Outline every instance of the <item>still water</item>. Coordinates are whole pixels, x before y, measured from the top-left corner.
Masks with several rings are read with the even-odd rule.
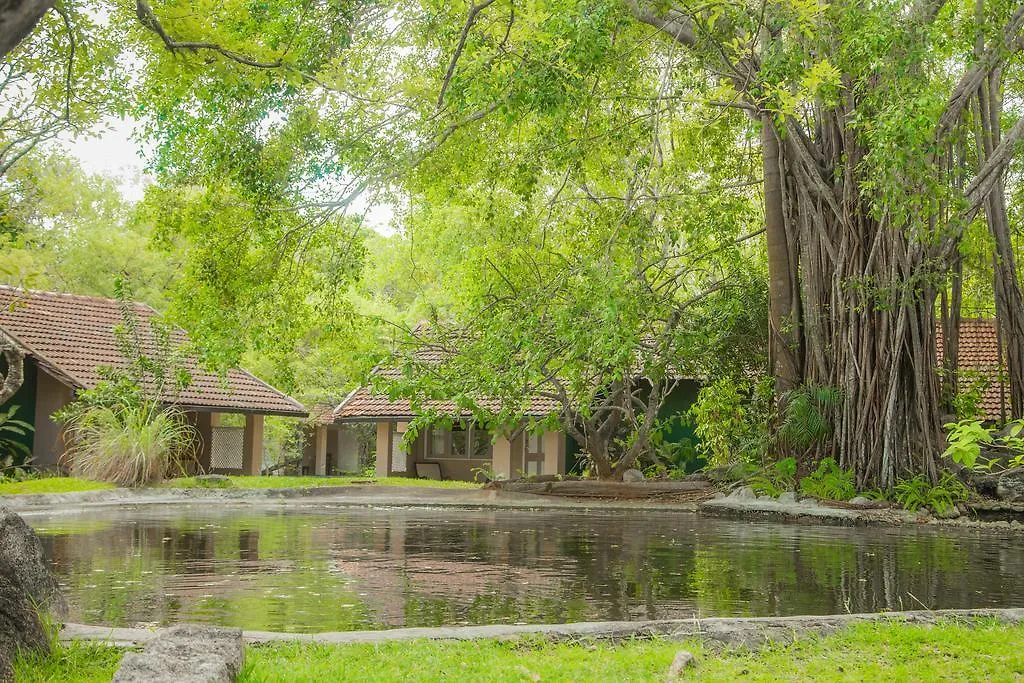
[[[205,622],[261,630],[305,632],[439,625],[657,619],[700,616],[817,614],[894,609],[1024,606],[1024,543],[1017,537],[989,532],[924,529],[854,529],[709,519],[686,513],[357,508],[343,507],[221,507],[182,505],[129,507],[80,513],[25,516],[41,536],[47,560],[65,588],[71,605],[70,621],[118,626],[161,625],[179,621]]]

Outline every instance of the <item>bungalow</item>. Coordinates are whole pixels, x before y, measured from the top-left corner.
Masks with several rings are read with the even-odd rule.
[[[524,429],[524,425],[509,425],[495,434],[472,423],[450,427],[432,426],[420,431],[411,445],[404,445],[404,436],[416,414],[408,400],[402,399],[393,400],[363,385],[350,393],[329,415],[325,414],[319,425],[315,442],[315,473],[323,474],[328,444],[336,445],[335,455],[347,463],[355,457],[349,453],[354,440],[345,436],[347,427],[355,423],[373,423],[376,427],[376,477],[401,476],[435,478],[451,480],[474,480],[478,472],[487,472],[502,478],[514,478],[524,475],[561,475],[578,470],[581,466],[579,445],[563,429],[536,433]],[[676,389],[669,394],[661,411],[661,418],[685,413],[696,397],[699,386],[696,381],[682,379]],[[525,419],[546,417],[560,411],[560,404],[552,398],[533,396],[524,413]],[[457,415],[459,410],[453,401],[440,400],[429,402],[424,408],[444,415]],[[676,424],[668,438],[674,442],[693,440],[692,428],[686,424]],[[421,352],[420,359],[426,362],[440,362],[439,358],[430,359]],[[393,374],[397,370],[378,369],[378,374]]]
[[[25,350],[24,384],[6,404],[18,407],[17,417],[35,426],[34,432],[26,437],[36,467],[67,468],[65,435],[61,424],[53,420],[54,413],[74,400],[77,391],[94,388],[101,379],[100,368],[124,368],[128,361],[120,354],[114,328],[123,321],[119,301],[109,299],[0,286],[0,328]],[[243,370],[233,369],[222,375],[203,369],[195,358],[186,358],[184,363],[192,378],[189,386],[168,401],[183,411],[199,433],[197,472],[260,474],[263,464],[263,429],[265,415],[304,417],[308,414],[303,405]],[[137,302],[133,307],[140,320],[150,320],[156,313],[152,308]],[[187,335],[176,328],[171,333],[174,344],[187,343]],[[230,424],[222,424],[221,415],[244,415],[244,428],[237,418]]]

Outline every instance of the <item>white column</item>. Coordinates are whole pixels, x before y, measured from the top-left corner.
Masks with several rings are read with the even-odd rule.
[[[376,451],[376,478],[387,478],[390,474],[391,470],[390,422],[377,422],[377,428]]]
[[[257,414],[248,414],[246,418],[243,439],[243,475],[259,476],[262,470],[263,446],[264,416]]]
[[[502,435],[497,437],[492,448],[492,467],[496,476],[500,479],[511,479],[513,476],[511,458],[511,443],[506,436]]]
[[[317,476],[326,476],[327,428],[323,425],[317,425],[315,435],[315,442],[316,446],[315,450],[314,473]]]
[[[542,468],[542,474],[547,475],[565,474],[565,435],[561,432],[544,432],[542,445],[544,453],[544,458]]]

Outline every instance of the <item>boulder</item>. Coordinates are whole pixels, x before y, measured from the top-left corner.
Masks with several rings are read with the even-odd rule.
[[[12,660],[19,650],[49,653],[51,638],[46,622],[51,619],[61,619],[66,615],[67,607],[59,586],[44,562],[42,548],[38,536],[22,518],[5,507],[0,506],[0,680],[12,680]]]
[[[734,490],[728,497],[728,498],[736,500],[755,500],[757,497],[751,486],[743,486]]]
[[[111,683],[234,683],[244,663],[244,646],[241,629],[184,624],[166,629],[158,636],[149,642],[141,652],[130,652],[124,655]]]
[[[785,491],[779,495],[778,499],[777,499],[779,503],[792,504],[797,502],[796,493],[793,491]]]
[[[999,499],[1009,502],[1024,502],[1024,468],[1017,468],[1000,474],[996,487],[996,494]]]
[[[622,479],[623,482],[630,483],[641,482],[645,480],[643,473],[637,469],[628,469],[623,472]]]
[[[680,680],[684,671],[688,668],[696,665],[696,658],[691,652],[684,650],[680,650],[675,656],[667,674],[666,679],[668,683]]]
[[[868,498],[863,496],[856,496],[848,501],[848,504],[853,507],[866,508],[875,507],[875,502]]]

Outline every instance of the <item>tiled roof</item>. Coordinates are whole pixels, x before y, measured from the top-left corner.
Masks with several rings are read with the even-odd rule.
[[[989,385],[982,394],[981,409],[984,416],[991,420],[1000,420],[1003,416],[1003,410],[1009,411],[1009,395],[1007,389],[999,378],[1002,365],[1000,361],[996,322],[991,318],[961,319],[959,333],[958,368],[975,370],[986,375],[991,379]],[[944,342],[941,327],[937,331],[937,356],[941,365]],[[961,373],[957,379],[962,389],[967,389],[972,379]]]
[[[86,389],[94,387],[101,379],[98,371],[101,367],[124,368],[128,363],[119,352],[113,328],[122,322],[119,301],[85,296],[28,290],[0,285],[0,328],[21,344],[45,369],[75,388]],[[245,371],[233,369],[222,375],[202,369],[194,358],[188,358],[185,365],[192,377],[191,384],[172,401],[182,407],[235,412],[304,416],[308,413],[301,404]],[[144,322],[156,315],[154,309],[136,302],[133,309]],[[176,327],[171,333],[174,343],[187,343],[187,335]],[[139,329],[144,343],[151,343],[148,324]]]
[[[409,419],[415,416],[410,400],[404,399],[390,400],[385,394],[375,393],[370,386],[361,386],[350,393],[334,411],[335,421],[355,421],[380,418],[385,419]],[[560,410],[560,403],[548,397],[534,396],[530,400],[525,412],[527,417],[544,417]],[[424,408],[452,417],[461,413],[453,400],[423,401]],[[416,352],[416,361],[423,363],[440,363],[444,354],[438,350],[426,349]],[[497,400],[482,399],[475,402],[486,410],[498,412],[501,406]],[[401,373],[397,368],[383,367],[376,370],[373,375],[383,377],[397,377]]]

